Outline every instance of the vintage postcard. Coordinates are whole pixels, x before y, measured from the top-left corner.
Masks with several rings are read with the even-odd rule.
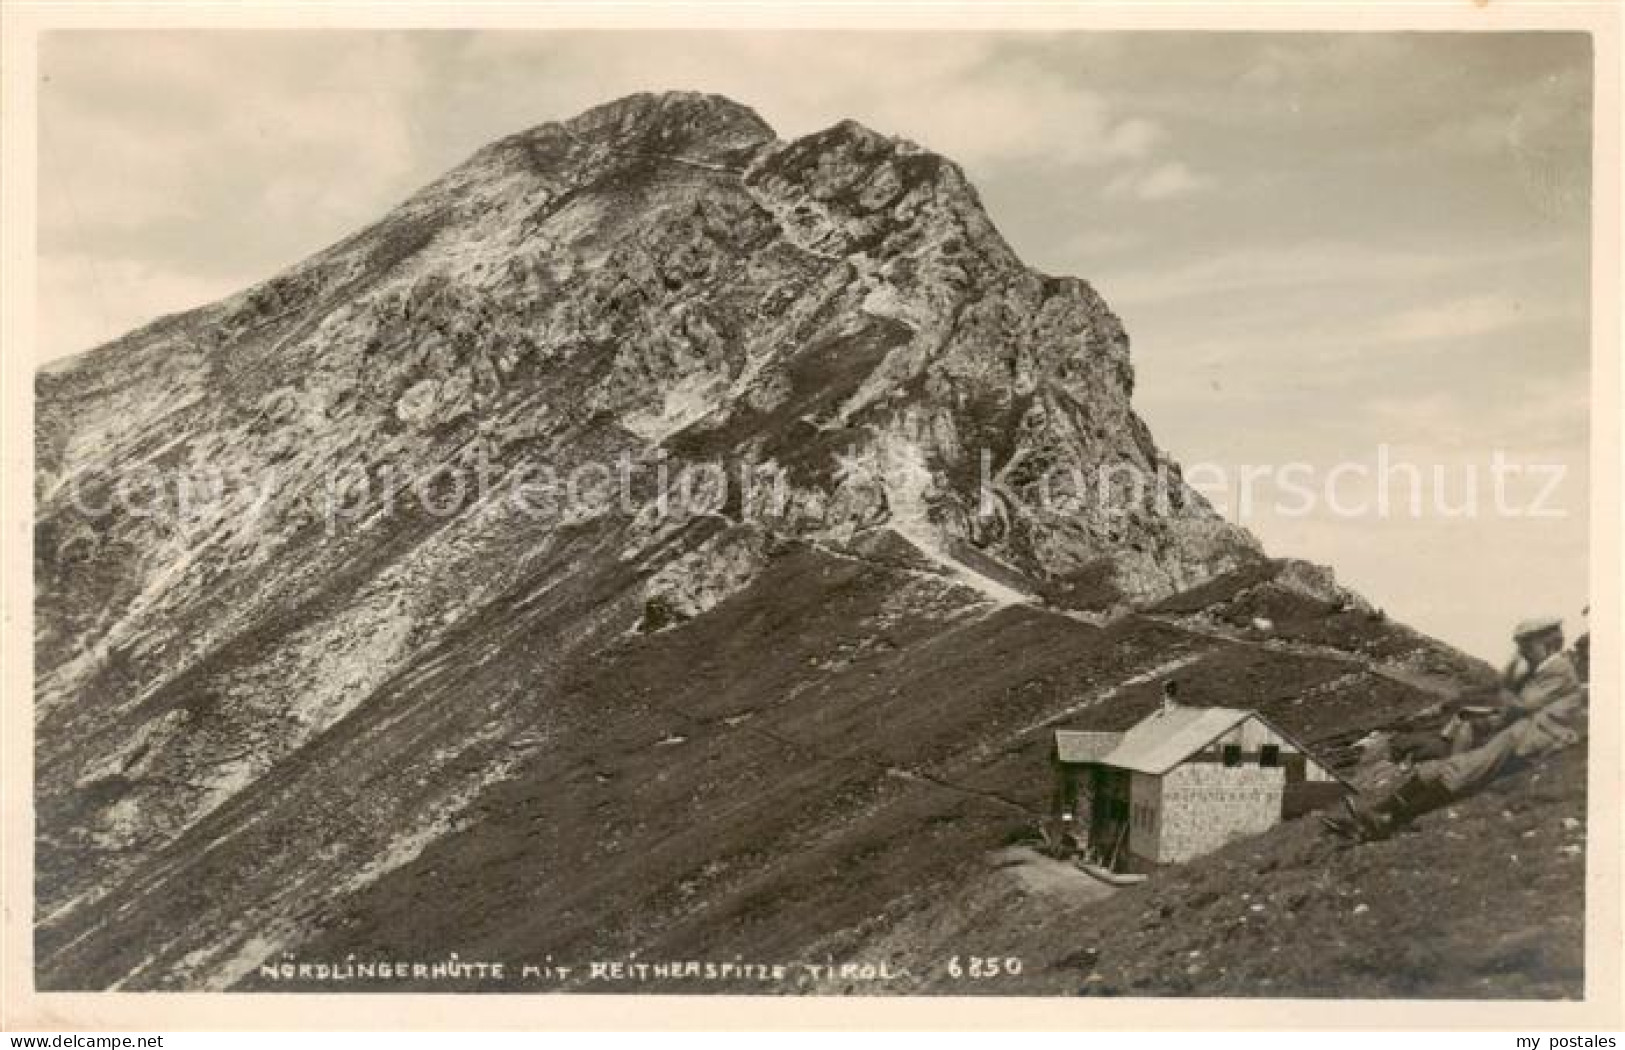
[[[451,995],[472,1025],[714,1023],[1296,1026],[1619,1023],[1618,8],[1470,3],[1386,8],[822,8],[330,7],[28,7],[6,12],[6,1023],[173,1028],[427,1025]]]

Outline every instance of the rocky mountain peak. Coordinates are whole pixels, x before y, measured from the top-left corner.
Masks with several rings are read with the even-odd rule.
[[[750,109],[714,95],[638,94],[495,142],[363,231],[252,288],[206,308],[165,319],[39,378],[40,705],[78,725],[78,698],[139,681],[151,692],[176,668],[256,631],[291,602],[339,602],[347,644],[310,661],[294,728],[251,765],[298,747],[406,658],[493,599],[504,579],[487,571],[577,535],[617,551],[609,616],[623,631],[651,633],[696,619],[757,584],[786,543],[867,560],[877,551],[997,606],[1055,605],[1099,623],[1260,558],[1256,543],[1188,489],[1133,410],[1128,340],[1117,318],[1084,280],[1046,276],[1024,266],[997,231],[962,171],[949,160],[851,121],[784,142]],[[174,514],[89,511],[131,466],[161,466],[171,487],[215,484],[222,494]],[[98,818],[106,844],[181,826],[221,800],[222,787],[152,797],[139,820],[120,810]],[[623,498],[584,498],[580,479],[632,472]],[[663,476],[680,492],[710,483],[699,500],[650,493]],[[1132,496],[1104,486],[1127,473],[1145,484]],[[183,727],[172,719],[148,729],[166,741]],[[318,600],[335,579],[361,591]]]
[[[774,481],[772,504],[731,506],[761,529],[843,542],[872,529],[899,532],[959,573],[969,557],[1023,593],[1060,593],[1096,612],[1155,599],[1258,556],[1254,540],[1218,518],[1183,482],[1132,408],[1133,373],[1123,326],[1086,281],[1041,275],[1023,264],[998,232],[962,170],[946,158],[848,120],[786,143],[751,109],[713,94],[636,94],[495,143],[368,229],[243,294],[131,337],[106,367],[147,391],[123,407],[134,433],[169,426],[176,405],[195,418],[197,456],[219,444],[242,470],[288,459],[301,486],[362,450],[366,467],[422,468],[463,435],[511,466],[588,428],[645,456],[675,454],[699,462],[749,463]],[[41,442],[52,477],[108,434],[51,417],[85,417],[72,399],[51,398]],[[253,542],[252,557],[265,559],[313,518],[305,500],[293,500]],[[1123,498],[1100,480],[1115,471],[1143,479],[1137,498]],[[64,394],[83,385],[71,377],[44,376],[41,388]]]
[[[293,949],[416,953],[414,936],[505,955],[544,942],[575,959],[637,949],[696,959],[794,945],[819,958],[883,902],[934,889],[1049,794],[1048,728],[1094,706],[1133,715],[1175,669],[1220,689],[1250,688],[1306,739],[1359,732],[1417,703],[1415,688],[1361,684],[1374,660],[1428,667],[1437,651],[1346,600],[1329,577],[1283,570],[1187,487],[1135,411],[1127,333],[1086,281],[1034,272],[1006,244],[953,162],[850,121],[786,142],[747,108],[712,95],[637,95],[491,144],[370,226],[234,297],[148,326],[37,377],[36,673],[40,987],[229,988]],[[1330,660],[1324,641],[1364,631],[1361,652]],[[1266,615],[1300,647],[1246,634]],[[132,477],[153,481],[132,504],[114,497]],[[631,914],[668,940],[639,942]]]
[[[600,105],[562,123],[570,133],[587,138],[598,138],[623,148],[636,148],[709,157],[775,140],[774,130],[752,109],[723,96],[690,91],[640,92]]]

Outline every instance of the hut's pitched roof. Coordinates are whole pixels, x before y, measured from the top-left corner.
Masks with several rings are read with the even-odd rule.
[[[1097,760],[1104,765],[1154,775],[1162,775],[1256,713],[1250,711],[1220,707],[1204,708],[1175,706],[1158,710],[1124,733],[1121,743]]]
[[[1298,749],[1311,762],[1345,784],[1346,778],[1320,761],[1309,749],[1256,711],[1218,707],[1201,708],[1175,705],[1157,710],[1125,732],[1108,732],[1059,730],[1055,732],[1056,754],[1062,763],[1088,763],[1159,776],[1164,774],[1248,719],[1255,718]]]

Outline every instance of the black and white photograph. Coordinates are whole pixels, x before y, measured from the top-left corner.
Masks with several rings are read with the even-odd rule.
[[[1591,695],[1618,701],[1617,545],[1596,546],[1617,515],[1618,415],[1598,416],[1599,367],[1618,384],[1618,347],[1599,343],[1597,266],[1596,203],[1618,172],[1598,167],[1597,115],[1619,84],[1588,29],[1428,30],[999,28],[51,27],[34,38],[32,340],[5,355],[30,406],[32,449],[5,448],[19,482],[18,659],[31,770],[8,769],[7,839],[27,857],[26,887],[8,881],[34,993],[172,993],[316,995],[907,997],[1085,1000],[1602,1002],[1587,906],[1614,895],[1618,815],[1617,739],[1593,737]]]

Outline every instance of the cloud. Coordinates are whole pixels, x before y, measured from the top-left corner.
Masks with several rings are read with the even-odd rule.
[[[691,89],[723,93],[754,107],[785,137],[799,136],[851,117],[884,133],[901,135],[973,168],[1040,162],[1048,166],[1101,167],[1146,159],[1167,136],[1162,125],[1113,101],[1067,70],[1051,69],[1016,54],[998,36],[960,33],[781,33],[643,36],[644,47],[600,37],[571,37],[567,46],[544,34],[484,34],[470,38],[456,59],[460,74],[485,83],[487,95],[535,99],[535,69],[548,68],[548,97],[528,110],[528,121],[566,116],[587,105],[636,90]]]
[[[1377,337],[1388,342],[1437,342],[1481,336],[1526,323],[1532,319],[1529,307],[1518,299],[1502,294],[1491,293],[1465,296],[1447,302],[1408,309],[1394,316],[1378,330]]]
[[[40,241],[42,268],[39,301],[46,357],[86,348],[164,312],[197,306],[312,253],[380,214],[423,180],[408,88],[418,76],[417,51],[402,34],[304,33],[58,32],[47,34],[42,51]]]
[[[1168,134],[1161,124],[1108,98],[1072,72],[1029,60],[1007,38],[977,34],[797,33],[623,34],[178,31],[140,34],[109,32],[49,34],[42,53],[41,255],[96,259],[131,290],[166,289],[140,320],[177,307],[175,290],[213,288],[246,272],[264,276],[318,250],[371,220],[490,140],[635,91],[691,88],[725,94],[754,107],[787,138],[850,118],[916,141],[965,165],[978,182],[1031,169],[1112,171],[1126,164],[1146,167],[1145,200],[1185,192],[1190,174],[1153,163]],[[82,319],[89,271],[75,263],[40,293],[42,314],[80,318],[52,325],[61,334],[104,330]],[[52,339],[48,353],[64,352],[65,342]]]
[[[188,274],[162,265],[130,259],[112,259],[64,251],[41,259],[38,271],[38,333],[37,356],[41,363],[108,342],[159,316],[205,305],[246,287],[265,275],[251,272],[236,273]]]
[[[178,209],[193,211],[186,198],[227,188],[241,196],[274,185],[309,185],[311,200],[331,199],[339,188],[375,185],[408,173],[414,160],[409,107],[395,88],[411,83],[415,70],[412,48],[398,37],[343,34],[207,34],[140,34],[137,42],[118,32],[48,36],[41,109],[48,167],[95,189],[77,204],[83,219],[137,224],[144,218],[168,218]],[[367,179],[356,179],[357,158],[365,158]],[[257,206],[253,197],[237,201],[239,207]]]
[[[1065,259],[1091,259],[1099,257],[1119,257],[1126,253],[1143,247],[1146,239],[1143,233],[1127,229],[1105,229],[1094,228],[1083,230],[1067,238],[1059,247],[1056,254]]]
[[[1399,288],[1450,274],[1462,274],[1494,268],[1524,267],[1555,258],[1567,249],[1563,242],[1549,238],[1450,251],[1415,249],[1385,241],[1367,243],[1351,240],[1309,240],[1271,243],[1262,239],[1250,245],[1152,266],[1131,268],[1099,277],[1108,286],[1113,303],[1142,307],[1198,298],[1365,283]],[[1400,329],[1417,325],[1411,318]]]
[[[1140,159],[1146,156],[1152,148],[1167,136],[1161,126],[1150,120],[1141,118],[1129,118],[1115,126],[1108,137],[1108,152],[1111,156],[1132,159]]]
[[[1382,391],[1363,403],[1350,406],[1370,432],[1392,443],[1403,437],[1433,449],[1450,449],[1474,455],[1497,448],[1520,457],[1571,462],[1584,468],[1588,455],[1590,397],[1582,377],[1535,375],[1525,377],[1515,390],[1501,390],[1493,382],[1481,386]],[[1446,458],[1437,451],[1433,458]]]
[[[1147,202],[1159,202],[1190,195],[1207,188],[1211,181],[1194,173],[1183,162],[1169,161],[1150,168],[1125,172],[1108,181],[1102,193],[1109,199],[1129,199]]]
[[[1153,169],[1140,180],[1134,192],[1142,200],[1157,201],[1188,195],[1206,187],[1208,181],[1192,173],[1185,164],[1178,162],[1164,163]]]

